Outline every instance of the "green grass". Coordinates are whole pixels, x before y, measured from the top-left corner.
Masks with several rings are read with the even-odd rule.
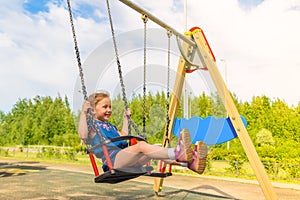
[[[8,156],[7,154],[3,152],[3,148],[1,152],[0,151],[0,156],[5,159],[18,160],[27,161],[46,162],[67,164],[86,165],[90,165],[90,163],[89,156],[86,154],[76,154],[75,159],[76,157],[76,160],[72,160],[61,158],[57,158],[41,157],[37,157],[38,152],[29,152],[23,151],[25,152],[20,152],[19,150],[13,151],[8,152]]]
[[[50,157],[37,157],[38,152],[27,152],[25,149],[22,153],[20,150],[8,151],[2,148],[0,152],[0,157],[4,159],[17,160],[28,161],[43,162],[56,163],[67,164],[71,164],[85,166],[89,166],[91,165],[89,157],[87,154],[81,154],[79,153],[75,155],[75,159],[67,159],[62,156],[60,158]],[[227,161],[210,161],[210,166],[205,171],[204,175],[208,176],[231,177],[244,179],[251,180],[256,180],[256,177],[249,163],[244,163],[242,169],[238,175],[235,171],[229,170],[231,167]],[[175,173],[187,174],[192,175],[198,175],[191,171],[186,168],[174,166],[173,165],[172,170]],[[300,184],[300,180],[290,179],[284,179],[276,178],[272,175],[269,175],[269,179],[273,181],[280,182],[289,183]],[[158,162],[153,162],[155,170]]]

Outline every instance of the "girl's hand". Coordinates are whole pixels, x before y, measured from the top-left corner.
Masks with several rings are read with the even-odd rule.
[[[84,101],[84,103],[83,103],[81,112],[86,114],[88,110],[88,109],[92,109],[92,108],[89,101]]]
[[[127,116],[131,116],[131,112],[129,108],[128,109],[124,111],[124,118],[128,119],[127,118]]]
[[[128,126],[129,124],[128,115],[130,118],[131,114],[129,107],[128,109],[124,111],[123,119],[123,123],[122,130],[119,134],[123,136],[128,135]]]

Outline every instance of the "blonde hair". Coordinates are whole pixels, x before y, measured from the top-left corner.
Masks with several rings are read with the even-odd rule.
[[[104,91],[100,91],[92,94],[88,97],[88,101],[89,101],[92,107],[95,107],[96,104],[105,98],[109,98],[110,96],[108,92]]]

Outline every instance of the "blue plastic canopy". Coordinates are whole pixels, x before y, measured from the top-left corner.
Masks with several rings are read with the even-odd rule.
[[[203,141],[208,145],[212,145],[224,143],[237,137],[237,135],[235,131],[229,118],[217,118],[210,116],[204,119],[200,117],[196,116],[189,119],[181,118],[176,118],[173,129],[173,132],[178,138],[180,134],[180,131],[184,128],[188,129],[190,133],[193,145],[198,141]],[[247,123],[244,117],[240,116],[246,128]]]

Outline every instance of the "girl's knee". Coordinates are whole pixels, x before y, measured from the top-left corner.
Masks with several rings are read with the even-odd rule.
[[[149,144],[144,141],[141,141],[136,144],[136,146],[137,144],[139,148],[143,148],[147,145]]]

